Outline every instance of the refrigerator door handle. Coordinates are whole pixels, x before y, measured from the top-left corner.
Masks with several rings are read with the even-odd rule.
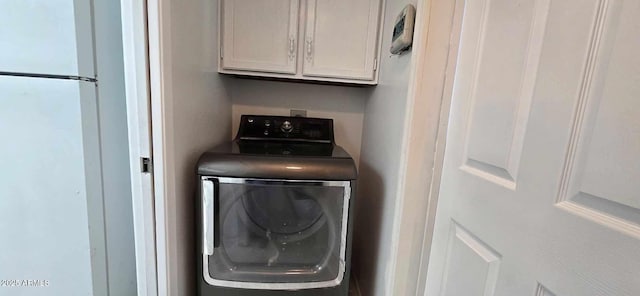
[[[33,73],[18,72],[0,71],[0,76],[14,76],[18,77],[39,78],[55,79],[68,80],[73,80],[89,82],[95,83],[97,80],[96,78],[80,76],[66,75],[51,74]]]

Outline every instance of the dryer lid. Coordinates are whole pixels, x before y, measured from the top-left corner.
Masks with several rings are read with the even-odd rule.
[[[314,145],[315,149],[303,148],[298,144],[281,144],[264,142],[262,148],[258,147],[242,148],[241,140],[220,145],[202,155],[198,161],[197,173],[202,176],[210,176],[298,180],[354,180],[358,177],[355,162],[342,148],[336,145],[324,146],[325,144],[307,144]]]

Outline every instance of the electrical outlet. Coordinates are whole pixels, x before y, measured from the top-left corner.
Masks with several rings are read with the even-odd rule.
[[[290,116],[295,117],[306,117],[307,115],[307,111],[305,110],[301,110],[291,109],[290,112]]]

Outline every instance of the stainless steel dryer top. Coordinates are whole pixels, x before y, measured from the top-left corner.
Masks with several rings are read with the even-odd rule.
[[[346,151],[335,143],[333,131],[333,123],[332,119],[297,117],[242,115],[239,129],[235,140],[220,145],[211,150],[204,153],[200,158],[197,166],[198,174],[202,176],[213,176],[247,178],[306,180],[355,180],[357,176],[356,166],[353,160]]]

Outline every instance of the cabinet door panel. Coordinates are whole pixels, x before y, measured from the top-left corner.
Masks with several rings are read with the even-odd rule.
[[[299,0],[284,1],[280,0],[224,0],[222,4],[223,33],[222,38],[222,51],[221,64],[223,69],[295,74],[296,70],[297,35],[299,8]]]
[[[348,1],[338,0],[308,0],[304,50],[304,61],[303,76],[313,76],[357,79],[364,80],[374,80],[374,60],[376,56],[378,21],[380,0],[352,0]]]

